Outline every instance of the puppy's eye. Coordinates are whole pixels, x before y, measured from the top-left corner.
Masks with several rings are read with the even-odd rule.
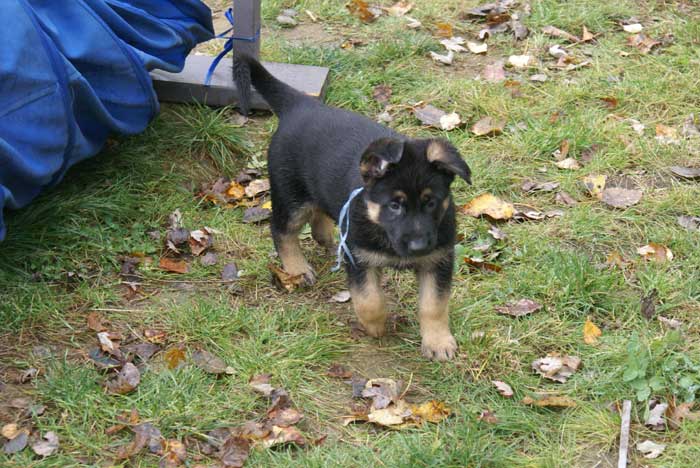
[[[389,207],[391,211],[398,213],[401,211],[402,206],[400,202],[395,200],[389,203]]]
[[[429,198],[425,203],[425,207],[429,210],[434,210],[437,205],[437,201],[433,198]]]

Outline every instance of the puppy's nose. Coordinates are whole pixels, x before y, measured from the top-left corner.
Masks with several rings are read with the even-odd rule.
[[[428,240],[424,236],[420,238],[415,238],[409,241],[408,248],[411,253],[416,253],[425,251],[428,247]]]

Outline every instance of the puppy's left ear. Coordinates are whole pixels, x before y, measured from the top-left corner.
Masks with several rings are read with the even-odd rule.
[[[360,163],[360,172],[364,182],[367,184],[374,180],[384,177],[391,165],[399,162],[403,154],[404,146],[403,141],[390,138],[381,138],[371,143],[362,155]]]
[[[429,140],[426,150],[426,156],[429,162],[433,164],[442,170],[459,176],[471,185],[471,173],[470,169],[456,148],[446,140],[440,139]]]

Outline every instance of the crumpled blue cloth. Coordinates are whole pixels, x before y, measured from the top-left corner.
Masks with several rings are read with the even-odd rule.
[[[111,133],[134,134],[142,131],[160,110],[148,71],[157,68],[172,72],[181,71],[187,55],[194,46],[214,36],[210,9],[198,0],[0,0],[0,241],[6,233],[2,215],[4,208],[19,208],[27,204],[44,189],[59,182],[69,167],[98,153]]]

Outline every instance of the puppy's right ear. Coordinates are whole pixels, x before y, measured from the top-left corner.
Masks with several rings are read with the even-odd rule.
[[[398,163],[402,156],[404,148],[404,142],[399,140],[388,138],[383,138],[374,141],[368,147],[363,154],[360,161],[360,173],[364,182],[367,183],[375,179],[379,179],[385,175],[390,165]]]

